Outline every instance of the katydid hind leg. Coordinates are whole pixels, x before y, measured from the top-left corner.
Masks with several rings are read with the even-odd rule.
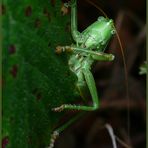
[[[83,71],[86,82],[90,91],[91,97],[92,97],[93,105],[93,110],[95,110],[99,108],[99,100],[96,87],[94,78],[90,70],[86,68],[84,68]]]
[[[83,68],[85,69],[82,69],[86,82],[86,84],[87,84],[92,98],[93,104],[92,106],[83,105],[69,104],[64,104],[58,107],[54,108],[53,107],[53,111],[60,112],[66,109],[69,110],[80,110],[87,111],[91,111],[95,110],[99,108],[99,101],[97,91],[95,84],[95,82],[92,74],[89,69]]]
[[[81,82],[77,82],[77,88],[78,92],[85,103],[88,99],[89,99],[91,95],[90,96],[90,92],[87,84],[85,81],[79,81]]]

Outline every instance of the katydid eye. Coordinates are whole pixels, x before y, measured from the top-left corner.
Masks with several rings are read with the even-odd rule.
[[[113,36],[116,32],[116,30],[112,30],[111,33]]]
[[[101,42],[101,45],[104,45],[105,43],[105,41],[103,39]]]
[[[102,16],[99,16],[97,20],[100,21],[104,20],[106,19]]]

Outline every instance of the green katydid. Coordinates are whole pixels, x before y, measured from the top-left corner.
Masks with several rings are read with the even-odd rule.
[[[70,109],[79,110],[90,111],[95,110],[99,108],[99,104],[98,97],[95,85],[94,79],[90,71],[91,67],[95,60],[102,61],[111,61],[114,59],[114,55],[110,54],[104,53],[104,51],[107,45],[113,34],[115,34],[115,28],[114,30],[113,20],[102,17],[99,17],[98,20],[91,25],[85,30],[82,33],[78,32],[77,28],[76,9],[76,0],[72,0],[70,4],[67,5],[72,7],[71,8],[71,28],[72,36],[74,40],[76,43],[76,45],[66,46],[57,46],[56,51],[57,53],[66,52],[71,52],[71,56],[69,60],[69,66],[70,70],[76,74],[78,79],[77,85],[77,89],[81,91],[81,87],[85,87],[85,85],[88,85],[92,98],[93,102],[93,106],[87,106],[67,105],[69,104],[62,105],[53,109],[55,111],[61,111],[65,109]]]
[[[78,31],[77,26],[77,0],[71,0],[70,2],[65,4],[65,7],[71,7],[71,33],[74,41],[77,43],[69,46],[63,46],[57,45],[56,52],[57,54],[61,54],[63,52],[69,52],[71,55],[68,63],[71,71],[76,74],[77,78],[76,88],[77,86],[78,90],[78,91],[81,95],[82,91],[82,89],[87,86],[90,92],[92,99],[92,106],[81,105],[69,104],[61,104],[61,106],[56,107],[52,109],[52,110],[56,112],[60,112],[64,110],[76,110],[89,111],[93,111],[98,109],[100,104],[99,102],[99,98],[97,92],[94,79],[92,74],[90,70],[91,70],[91,66],[94,62],[95,60],[102,61],[113,61],[114,59],[114,55],[105,53],[104,52],[110,40],[115,33],[116,35],[116,30],[114,26],[113,20],[102,16],[97,19],[97,21],[92,24],[88,27],[81,33]],[[52,148],[54,147],[54,143],[56,138],[59,134],[61,132],[70,124],[74,121],[75,121],[77,117],[75,117],[62,126],[55,130],[52,135],[51,138],[50,144],[48,148]]]

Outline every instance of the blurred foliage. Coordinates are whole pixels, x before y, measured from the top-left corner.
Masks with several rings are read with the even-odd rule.
[[[52,131],[56,126],[59,120],[63,115],[63,113],[55,113],[51,111],[51,109],[65,103],[71,102],[77,98],[77,96],[74,90],[75,86],[76,77],[70,72],[67,64],[68,56],[65,54],[59,56],[55,54],[55,47],[59,45],[66,45],[71,43],[71,37],[69,23],[70,25],[70,15],[68,14],[63,15],[61,12],[62,5],[63,5],[61,1],[56,1],[52,0],[48,1],[34,0],[4,0],[2,5],[3,33],[4,40],[3,43],[3,94],[3,142],[3,147],[12,148],[24,148],[28,147],[33,148],[42,148],[48,145],[50,141],[50,135]]]
[[[139,75],[140,73],[140,75],[145,74],[147,74],[148,70],[148,66],[147,62],[144,62],[140,67]]]

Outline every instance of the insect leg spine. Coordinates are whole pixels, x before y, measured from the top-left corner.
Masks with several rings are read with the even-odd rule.
[[[55,141],[58,136],[59,136],[59,132],[58,131],[54,131],[51,137],[50,143],[49,147],[46,148],[53,148],[54,146]]]

